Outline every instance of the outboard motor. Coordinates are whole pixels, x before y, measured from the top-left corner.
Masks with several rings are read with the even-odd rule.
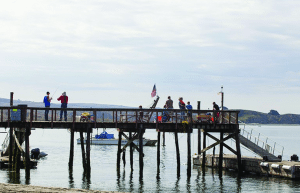
[[[36,149],[32,149],[31,152],[31,159],[38,159],[39,158],[40,150],[39,148],[34,148]]]
[[[295,154],[294,153],[291,157],[291,161],[299,161],[299,159],[297,155]]]

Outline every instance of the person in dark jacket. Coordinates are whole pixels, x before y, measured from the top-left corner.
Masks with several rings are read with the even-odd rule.
[[[213,103],[213,110],[218,111],[220,110],[219,106],[214,102]],[[216,115],[217,120],[216,120],[217,122],[220,114],[220,112],[217,112]]]
[[[213,110],[219,111],[219,107],[214,101],[213,104]]]
[[[67,120],[67,109],[66,111],[68,102],[68,95],[67,97],[66,92],[63,92],[61,96],[56,100],[61,101],[61,107],[62,109],[60,113],[60,120],[58,121],[62,121],[62,116],[64,112],[64,118],[66,122]]]

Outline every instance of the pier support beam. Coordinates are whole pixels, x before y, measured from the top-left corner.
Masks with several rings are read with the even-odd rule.
[[[187,134],[187,176],[190,177],[191,175],[191,139],[190,135],[191,137],[191,133],[190,131],[192,130],[190,126],[188,133]]]
[[[133,171],[133,143],[130,143],[130,161],[131,171]],[[129,132],[129,139],[132,139],[132,132]]]
[[[90,143],[91,129],[92,129],[89,125],[87,128],[87,133],[86,148],[86,161],[87,175],[89,178],[91,169],[90,164]]]
[[[122,131],[119,131],[118,142],[117,158],[117,170],[120,171],[120,165],[121,153],[121,149],[122,135]]]
[[[82,158],[82,163],[85,174],[86,172],[86,168],[87,170],[86,165],[86,158],[84,146],[84,140],[83,133],[81,130],[80,135],[80,140],[81,144],[80,142],[81,146]]]
[[[12,169],[12,165],[13,153],[13,147],[14,143],[13,134],[13,129],[14,129],[11,125],[10,128],[10,138],[9,153],[9,165]]]
[[[73,169],[74,151],[74,129],[72,128],[70,128],[71,132],[70,137],[70,148],[69,163],[69,169]]]
[[[143,129],[143,124],[141,124],[139,130],[139,151],[140,149],[139,154],[139,159],[140,175],[140,179],[143,179],[143,135],[145,131],[144,127]]]
[[[202,168],[206,168],[205,167],[206,154],[205,150],[202,154]],[[207,148],[206,147],[206,133],[204,130],[203,135],[203,149]]]
[[[30,177],[30,157],[29,142],[29,137],[31,133],[31,129],[30,127],[26,127],[25,136],[25,164],[26,162],[25,169],[26,179],[29,179]]]
[[[201,130],[198,126],[198,155],[202,154],[201,153]],[[197,110],[200,110],[200,101],[197,101]],[[197,114],[200,115],[200,113]]]
[[[177,165],[177,177],[181,176],[180,175],[180,153],[179,148],[178,135],[177,131],[174,132],[175,138],[175,143],[176,151]]]
[[[222,171],[223,167],[222,169],[223,163],[223,141],[224,133],[222,132],[220,132],[220,144],[219,159],[219,175],[222,176]]]
[[[158,131],[157,134],[157,175],[159,175],[160,171],[160,131]]]

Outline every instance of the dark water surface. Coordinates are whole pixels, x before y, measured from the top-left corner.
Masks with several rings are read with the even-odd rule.
[[[129,150],[126,153],[126,167],[121,166],[120,174],[116,171],[117,150],[117,146],[91,146],[91,175],[89,179],[83,173],[81,157],[81,149],[79,144],[75,144],[74,151],[74,165],[72,173],[68,169],[70,138],[70,134],[67,130],[61,129],[37,129],[32,131],[30,138],[30,149],[39,147],[41,151],[48,153],[47,157],[39,160],[37,168],[32,170],[30,174],[30,179],[25,179],[25,171],[22,169],[19,175],[6,169],[0,169],[0,183],[14,183],[53,187],[78,188],[108,191],[139,192],[300,192],[300,180],[295,180],[280,178],[257,176],[253,174],[249,174],[239,178],[235,172],[227,171],[223,171],[222,177],[219,177],[218,171],[207,167],[204,172],[200,167],[193,167],[191,177],[187,178],[187,139],[186,134],[179,134],[179,138],[181,163],[180,177],[177,177],[177,170],[176,155],[174,135],[166,133],[166,146],[161,148],[161,158],[160,173],[157,175],[156,155],[157,147],[144,147],[144,171],[143,178],[140,178],[139,169],[139,155],[137,151],[134,151],[134,172],[130,171]],[[298,147],[300,139],[300,126],[296,125],[292,126],[272,126],[262,125],[260,126],[246,126],[247,129],[253,129],[279,144],[284,145],[284,152],[283,156],[284,160],[288,160],[292,154],[300,155],[300,151]],[[195,129],[192,138],[192,152],[194,155],[197,151],[197,132]],[[144,136],[147,138],[156,139],[157,135],[156,130],[147,130]],[[252,156],[253,154],[242,147],[242,155],[247,155]],[[235,148],[235,143],[229,140],[225,143]],[[108,132],[117,135],[116,129],[109,129]],[[0,141],[4,140],[6,134],[1,134]],[[214,140],[208,139],[208,145],[212,144]],[[75,133],[75,139],[79,138],[79,134]],[[97,133],[97,129],[94,129],[93,135]],[[102,129],[98,129],[98,133],[101,133]],[[229,153],[225,149],[223,153]],[[212,150],[207,152],[212,153]]]

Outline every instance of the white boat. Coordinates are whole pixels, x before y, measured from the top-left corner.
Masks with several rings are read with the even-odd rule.
[[[96,135],[90,139],[90,144],[99,145],[118,145],[118,143],[119,139],[114,138],[114,134],[109,134],[105,131],[100,134],[101,135]],[[143,145],[146,146],[155,146],[155,145],[157,142],[157,140],[152,140],[143,138]],[[127,139],[122,139],[121,141],[121,145],[126,145],[127,143]],[[139,145],[139,140],[137,139],[132,142],[136,145]],[[81,142],[80,138],[77,139],[77,144],[80,144]],[[86,143],[86,138],[84,138],[84,143]]]

